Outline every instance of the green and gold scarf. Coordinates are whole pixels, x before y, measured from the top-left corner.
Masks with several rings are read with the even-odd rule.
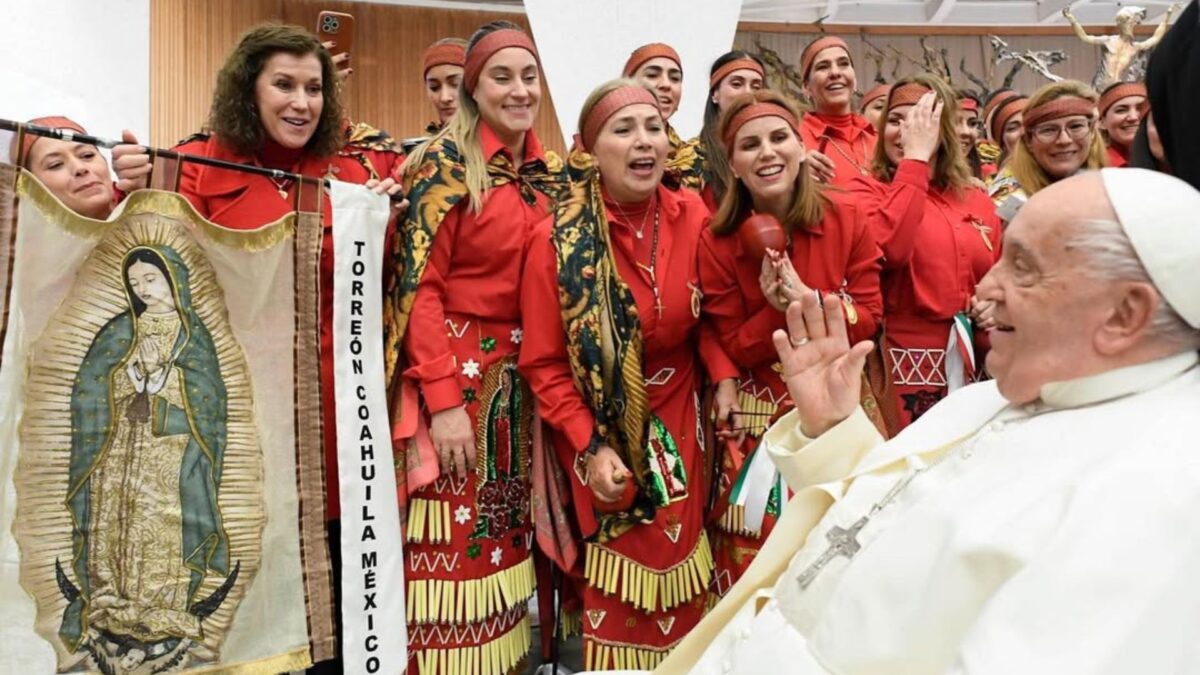
[[[704,177],[705,165],[699,137],[684,142],[669,124],[667,130],[670,149],[666,164],[666,172],[672,182],[682,187],[695,191],[701,190],[705,183]]]
[[[592,155],[576,150],[570,154],[567,164],[573,187],[556,207],[553,240],[556,251],[560,306],[573,378],[595,419],[596,433],[615,450],[632,473],[639,494],[631,510],[613,514],[597,514],[600,542],[611,540],[637,523],[653,521],[655,509],[670,502],[664,491],[656,489],[648,446],[648,431],[651,420],[643,368],[643,337],[634,295],[617,270],[599,179]]]

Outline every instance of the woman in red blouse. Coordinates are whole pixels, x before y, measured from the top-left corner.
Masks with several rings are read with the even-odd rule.
[[[1128,165],[1134,140],[1146,109],[1147,93],[1145,85],[1139,82],[1122,82],[1110,85],[1101,95],[1098,108],[1099,114],[1099,124],[1107,145],[1107,159],[1109,167],[1120,167]]]
[[[397,268],[384,344],[402,347],[402,364],[393,370],[394,429],[401,468],[399,499],[407,505],[406,546],[407,614],[411,673],[463,672],[458,663],[493,663],[500,674],[511,670],[523,659],[532,641],[527,605],[534,589],[530,495],[533,407],[528,387],[517,371],[517,352],[522,341],[520,295],[522,263],[533,226],[547,215],[558,181],[552,163],[533,130],[542,94],[538,56],[531,38],[508,21],[495,21],[480,28],[468,41],[458,111],[441,131],[414,152],[405,169],[405,182],[411,203],[394,254]]]
[[[264,25],[245,32],[219,72],[206,134],[195,135],[174,148],[184,153],[281,170],[313,178],[331,178],[366,185],[380,192],[396,193],[401,187],[395,182],[403,157],[396,150],[345,143],[344,117],[333,59],[310,32],[295,26]],[[183,162],[178,190],[207,219],[233,229],[255,229],[295,211],[297,185],[291,181]],[[332,316],[333,260],[330,202],[325,199],[322,219],[324,230],[320,263],[320,305],[321,383],[326,475],[326,509],[335,576],[340,568],[337,525],[340,517],[333,377]],[[143,147],[122,144],[113,150],[113,165],[118,177],[118,188],[126,192],[145,187],[152,164]],[[320,665],[340,673],[340,663]],[[137,143],[127,132],[126,141]],[[335,598],[340,590],[335,578]]]
[[[865,211],[833,190],[823,192],[805,168],[805,147],[801,141],[799,116],[788,101],[775,92],[764,90],[735,99],[723,116],[721,132],[735,179],[700,241],[700,267],[704,312],[710,317],[721,344],[740,370],[739,408],[751,429],[746,443],[724,445],[715,518],[714,550],[717,566],[714,590],[722,596],[748,566],[774,524],[787,495],[765,452],[755,452],[759,439],[772,420],[791,408],[781,377],[771,334],[786,325],[784,310],[789,303],[811,293],[836,294],[845,305],[851,341],[874,340],[883,315],[880,288],[880,254],[865,220]],[[771,214],[784,228],[780,250],[756,251],[750,231],[754,214]]]
[[[883,251],[884,345],[902,427],[912,422],[953,389],[974,380],[986,351],[977,343],[967,314],[976,285],[1000,256],[1001,226],[990,198],[973,183],[955,127],[958,113],[955,93],[940,80],[927,74],[901,80],[890,93],[882,138],[873,163],[873,175],[855,180],[847,190],[868,214],[868,220]]]
[[[617,80],[597,88],[583,105],[576,148],[569,160],[574,188],[531,240],[522,293],[524,329],[520,363],[538,401],[543,420],[552,428],[555,452],[568,482],[575,520],[584,539],[583,625],[586,669],[653,668],[704,614],[713,561],[703,525],[710,478],[705,450],[706,419],[699,402],[703,370],[719,386],[725,414],[733,401],[735,369],[710,335],[701,330],[701,297],[696,248],[709,213],[697,194],[660,185],[669,149],[666,123],[653,93],[631,80]]]
[[[800,131],[812,168],[821,182],[841,186],[850,182],[854,177],[867,174],[876,139],[876,131],[866,118],[854,112],[853,98],[856,87],[856,74],[848,47],[842,39],[834,36],[824,36],[810,43],[801,54],[801,71],[805,92],[815,109],[804,116]]]

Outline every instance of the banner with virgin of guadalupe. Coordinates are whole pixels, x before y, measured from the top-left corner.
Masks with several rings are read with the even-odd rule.
[[[0,643],[0,673],[98,672],[113,675],[186,672],[273,673],[295,670],[333,654],[333,623],[324,521],[317,331],[317,270],[321,233],[318,215],[296,214],[254,230],[234,231],[205,221],[177,194],[146,190],[131,194],[106,222],[82,218],[65,207],[31,175],[3,164],[0,169],[0,339]]]

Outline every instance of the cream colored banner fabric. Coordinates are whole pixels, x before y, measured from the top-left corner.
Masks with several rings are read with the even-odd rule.
[[[328,645],[328,572],[321,523],[310,522],[320,509],[320,441],[296,434],[297,420],[319,414],[316,393],[297,389],[297,378],[317,379],[315,284],[300,282],[316,275],[318,222],[294,215],[253,231],[233,231],[200,219],[181,196],[149,190],[132,194],[108,221],[92,221],[71,213],[27,173],[18,175],[15,218],[0,222],[0,238],[14,243],[5,288],[5,331],[0,376],[0,673],[97,672],[120,674],[172,672],[273,673],[306,667],[311,644]]]

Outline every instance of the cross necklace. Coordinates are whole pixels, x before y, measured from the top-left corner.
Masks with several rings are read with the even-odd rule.
[[[656,275],[656,268],[657,248],[659,243],[660,221],[660,210],[655,205],[654,210],[654,217],[651,244],[651,251],[649,265],[645,265],[635,260],[637,267],[647,272],[650,278],[651,285],[655,300],[655,307],[658,317],[662,317],[664,307],[662,303],[660,291]]]

